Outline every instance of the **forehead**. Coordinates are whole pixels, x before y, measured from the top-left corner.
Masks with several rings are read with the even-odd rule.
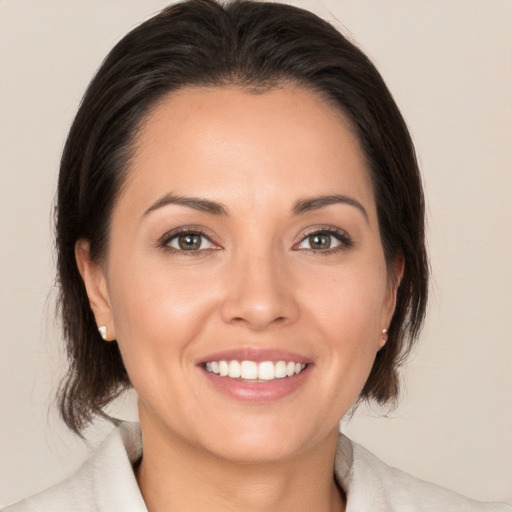
[[[330,193],[350,193],[367,202],[373,202],[372,186],[364,155],[349,123],[341,111],[312,91],[290,87],[276,87],[258,95],[236,87],[186,88],[164,97],[146,118],[138,135],[123,194],[134,195],[139,203],[151,202],[157,195],[167,192],[186,195],[205,196],[218,201],[239,199],[246,204],[275,200],[284,201],[289,196],[320,195]]]

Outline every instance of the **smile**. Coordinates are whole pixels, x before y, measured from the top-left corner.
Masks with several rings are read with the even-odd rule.
[[[206,371],[220,376],[247,381],[255,382],[262,381],[267,382],[277,379],[281,379],[299,374],[306,368],[306,364],[290,361],[281,360],[276,362],[270,361],[257,362],[248,360],[239,361],[235,360],[228,361],[224,360],[218,361],[209,361],[205,363],[205,367]]]

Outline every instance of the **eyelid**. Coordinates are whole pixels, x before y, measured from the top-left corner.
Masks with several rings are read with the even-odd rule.
[[[173,252],[182,254],[187,253],[191,254],[204,252],[210,250],[217,250],[222,248],[219,244],[214,241],[214,237],[212,233],[201,226],[193,225],[187,225],[174,228],[172,230],[168,231],[157,240],[157,247]],[[189,234],[194,234],[202,236],[208,240],[215,247],[206,249],[201,249],[194,251],[187,251],[174,248],[169,245],[170,241],[180,236]]]
[[[295,250],[303,250],[311,252],[328,253],[346,249],[352,247],[353,241],[350,235],[345,230],[333,226],[322,225],[318,226],[313,226],[308,228],[303,232],[301,234],[298,240],[294,243],[292,248]],[[298,246],[310,236],[315,234],[326,234],[335,238],[335,239],[341,243],[335,247],[326,250],[304,249],[300,249]]]

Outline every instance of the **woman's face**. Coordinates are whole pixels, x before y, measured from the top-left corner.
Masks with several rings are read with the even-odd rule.
[[[344,117],[314,93],[290,87],[278,88],[256,95],[234,87],[185,89],[166,98],[150,115],[140,133],[125,185],[113,211],[109,250],[105,261],[85,278],[98,325],[107,324],[107,337],[117,339],[128,374],[139,396],[142,426],[221,457],[239,461],[266,461],[286,459],[336,436],[340,419],[357,398],[369,374],[376,353],[383,344],[382,329],[389,325],[395,303],[395,282],[388,274],[380,239],[374,195],[365,158]]]

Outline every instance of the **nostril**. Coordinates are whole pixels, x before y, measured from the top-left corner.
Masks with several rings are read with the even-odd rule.
[[[247,315],[247,318],[242,316],[236,316],[231,319],[231,323],[255,325],[256,327],[260,325],[262,326],[268,326],[272,325],[285,323],[288,319],[284,316],[279,316],[273,319],[268,317],[266,318],[258,317],[254,317],[250,315]]]
[[[254,330],[260,330],[272,326],[277,326],[296,321],[299,316],[299,308],[293,293],[283,285],[282,289],[278,289],[274,286],[267,286],[261,279],[257,282],[245,282],[230,290],[227,296],[222,299],[221,312],[223,320],[227,323],[246,326]]]

